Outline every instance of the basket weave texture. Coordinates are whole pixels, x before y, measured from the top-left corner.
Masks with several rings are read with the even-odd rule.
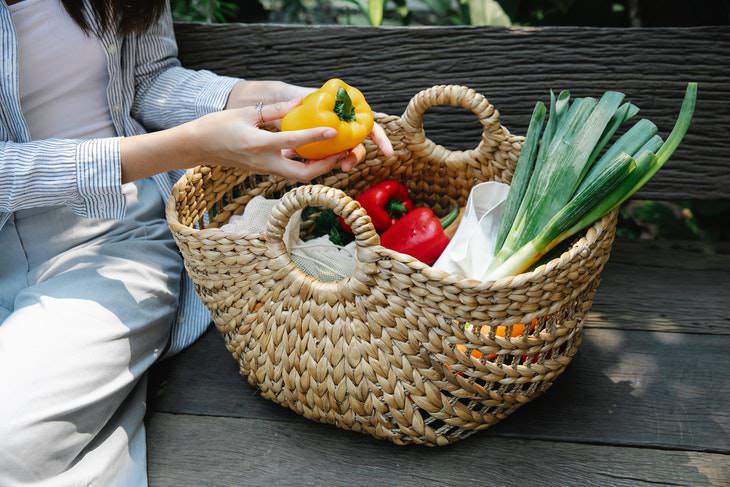
[[[487,180],[510,182],[522,140],[501,125],[498,111],[481,95],[463,86],[436,86],[416,94],[401,117],[379,114],[375,115],[392,142],[396,153],[387,159],[368,141],[366,160],[349,173],[334,172],[319,179],[316,185],[295,187],[278,177],[253,175],[241,170],[202,166],[190,171],[175,185],[167,207],[167,219],[185,261],[185,265],[243,375],[269,399],[311,419],[402,444],[446,445],[493,425],[548,389],[570,362],[580,344],[583,318],[590,306],[615,235],[616,211],[595,223],[560,256],[528,273],[491,282],[470,281],[436,270],[408,256],[381,247],[370,219],[352,197],[374,182],[392,178],[405,182],[416,202],[442,215],[457,205],[464,206],[472,185]],[[357,244],[357,264],[353,276],[336,282],[320,282],[301,271],[292,261],[282,239],[288,219],[298,210],[308,206],[333,208],[353,228]],[[477,149],[453,152],[427,139],[422,124],[424,111],[435,105],[461,106],[474,112],[484,129]],[[265,234],[223,232],[219,228],[234,214],[241,214],[248,201],[254,196],[283,197],[272,214]]]

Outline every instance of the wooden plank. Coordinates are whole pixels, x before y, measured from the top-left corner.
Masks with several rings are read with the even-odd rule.
[[[486,95],[501,112],[504,124],[515,133],[524,133],[535,101],[546,100],[548,89],[570,89],[575,96],[596,95],[612,88],[621,91],[642,108],[642,115],[654,121],[665,136],[675,121],[687,81],[699,81],[700,87],[695,120],[685,141],[665,168],[637,196],[644,198],[673,199],[684,198],[701,199],[730,198],[730,165],[726,154],[730,153],[730,115],[727,110],[730,88],[730,27],[713,27],[644,29],[617,29],[573,27],[520,29],[462,27],[394,28],[381,29],[332,26],[222,25],[176,24],[181,60],[187,67],[211,69],[222,74],[257,79],[277,79],[315,87],[330,77],[340,77],[360,87],[376,110],[400,115],[411,97],[420,90],[438,84],[465,84]],[[452,108],[427,117],[428,135],[449,147],[469,148],[477,144],[479,130],[475,119]]]
[[[586,326],[592,327],[696,333],[730,334],[730,244],[669,241],[617,241],[597,292],[592,310],[587,317]]]
[[[556,439],[581,442],[594,442],[621,445],[638,445],[730,453],[730,409],[726,406],[730,400],[730,383],[724,378],[730,367],[730,336],[590,329],[585,332],[585,340],[572,364],[544,397],[519,410],[508,420],[495,426],[492,434],[526,438]]]
[[[730,481],[730,464],[726,455],[692,452],[586,445],[476,436],[445,448],[399,447],[352,433],[334,431],[333,427],[306,423],[292,424],[259,420],[178,415],[155,413],[149,417],[148,436],[148,469],[150,486],[162,487],[249,485],[253,486],[276,485],[319,486],[390,485],[418,487],[436,485],[608,485],[616,486],[665,485],[727,485]]]
[[[488,437],[505,436],[606,444],[629,445],[720,452],[730,452],[730,384],[725,377],[730,367],[730,336],[595,329],[587,329],[582,347],[572,364],[546,395],[519,410],[511,417],[481,435]],[[150,402],[153,411],[266,419],[287,422],[305,422],[303,418],[262,398],[238,374],[237,366],[229,355],[218,332],[213,329],[189,350],[156,368],[153,383],[161,383],[161,387],[149,386],[157,394]]]
[[[730,242],[689,241],[673,240],[628,240],[618,239],[613,248],[609,263],[633,264],[637,266],[646,268],[645,272],[650,273],[653,268],[672,268],[685,271],[715,271],[730,272]]]

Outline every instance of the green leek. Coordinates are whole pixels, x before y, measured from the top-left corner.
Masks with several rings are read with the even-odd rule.
[[[510,190],[503,214],[502,224],[499,231],[496,246],[496,250],[500,249],[510,229],[510,225],[505,224],[514,220],[532,174],[537,154],[539,136],[543,126],[546,109],[542,102],[538,102],[535,106],[528,129],[527,135],[520,154],[512,180]]]
[[[635,105],[627,102],[620,106],[619,108],[611,119],[602,136],[592,153],[586,166],[586,170],[591,168],[601,152],[622,124],[637,114],[639,110]]]
[[[600,153],[622,123],[635,114],[639,110],[632,104],[619,105],[624,95],[608,91],[597,104],[589,99],[577,99],[570,105],[570,109],[557,117],[557,104],[551,92],[551,113],[535,163],[527,162],[524,173],[532,173],[529,183],[520,180],[520,189],[510,189],[510,198],[515,190],[514,200],[522,198],[514,220],[501,224],[510,228],[502,246],[495,251],[495,257],[487,273],[487,280],[498,279],[525,271],[559,243],[587,227],[617,207],[636,192],[662,167],[675,151],[689,128],[694,111],[698,84],[689,82],[678,118],[672,131],[665,142],[658,136],[656,126],[648,120],[640,120],[599,157]],[[540,130],[533,130],[524,142],[534,149]]]
[[[628,154],[622,153],[613,160],[604,171],[579,193],[550,220],[537,237],[530,241],[488,274],[487,280],[494,280],[519,273],[536,262],[546,253],[563,240],[559,238],[575,221],[580,219],[591,210],[594,201],[600,201],[615,191],[620,185],[636,168],[636,163]]]
[[[649,140],[657,133],[657,126],[647,119],[640,120],[630,129],[614,143],[590,170],[582,182],[582,186],[586,185],[594,178],[604,170],[606,163],[616,157],[619,153],[624,152],[629,154],[633,154],[637,151]]]
[[[536,168],[518,212],[518,217],[513,223],[511,229],[500,250],[495,257],[492,267],[496,267],[517,249],[534,238],[551,218],[570,200],[586,172],[586,165],[592,152],[620,105],[625,95],[617,92],[606,92],[597,103],[593,98],[580,98],[575,100],[566,115],[562,118],[546,153],[546,160]]]

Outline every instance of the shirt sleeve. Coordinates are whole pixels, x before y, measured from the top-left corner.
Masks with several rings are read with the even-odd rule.
[[[156,24],[138,37],[137,42],[135,73],[135,94],[132,110],[132,116],[148,129],[166,129],[195,119],[212,112],[222,110],[234,85],[240,80],[236,78],[220,76],[205,70],[193,70],[182,68],[177,57],[178,50],[174,34],[171,14],[168,5],[160,19]]]
[[[87,140],[53,139],[35,141],[24,143],[0,142],[0,212],[8,212],[42,206],[68,205],[78,216],[90,218],[119,219],[124,216],[126,202],[122,189],[121,176],[120,137]]]

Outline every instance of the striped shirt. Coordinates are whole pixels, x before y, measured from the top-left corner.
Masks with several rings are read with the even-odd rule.
[[[63,139],[31,140],[29,130],[22,114],[19,96],[17,66],[17,44],[10,13],[4,0],[0,0],[0,230],[14,211],[36,207],[66,205],[77,215],[89,218],[122,219],[125,213],[125,200],[122,190],[120,152],[120,137],[142,134],[149,130],[165,129],[193,120],[211,112],[223,109],[231,90],[238,79],[219,76],[206,70],[195,71],[182,68],[179,63],[169,7],[158,23],[141,35],[119,36],[112,32],[102,34],[101,39],[105,49],[110,77],[107,93],[112,119],[117,137],[77,140]],[[185,273],[182,277],[180,303],[176,321],[173,325],[169,355],[176,353],[192,343],[205,331],[211,320],[210,313],[197,296],[190,278]],[[181,170],[153,176],[161,196],[165,200],[169,197],[172,186],[185,172]]]

